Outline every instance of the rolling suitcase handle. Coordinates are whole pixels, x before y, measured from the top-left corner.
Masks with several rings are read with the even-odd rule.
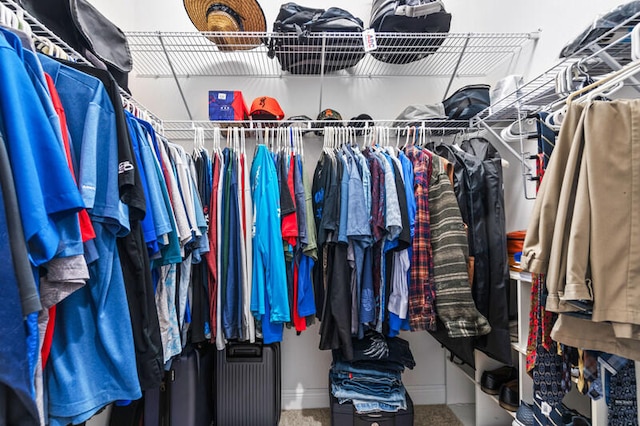
[[[258,344],[231,344],[227,346],[226,356],[227,360],[231,362],[237,361],[241,361],[249,359],[262,359],[262,345]]]

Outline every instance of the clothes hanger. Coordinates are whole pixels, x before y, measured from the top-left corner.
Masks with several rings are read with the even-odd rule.
[[[219,127],[215,127],[213,130],[213,141],[212,152],[219,154],[220,152],[221,135],[221,131]]]
[[[18,17],[15,12],[10,9],[6,6],[0,3],[0,23],[6,27],[12,28],[14,29],[18,29],[19,23]]]
[[[593,96],[607,92],[609,90],[620,88],[619,84],[623,82],[628,78],[640,72],[640,60],[636,60],[624,66],[619,70],[610,73],[601,79],[574,92],[569,95],[566,100],[566,105],[569,105],[575,101],[585,100],[585,97],[579,98],[579,96],[589,92]]]
[[[640,23],[634,26],[631,32],[631,57],[633,61],[640,59]]]
[[[194,130],[193,153],[194,157],[199,158],[201,154],[201,151],[204,147],[204,129],[200,127],[196,127]]]

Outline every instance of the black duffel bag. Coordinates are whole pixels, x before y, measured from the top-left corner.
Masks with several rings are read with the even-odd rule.
[[[462,87],[442,102],[444,106],[447,117],[453,120],[468,120],[472,118],[482,111],[490,106],[490,86],[485,84],[474,84]]]
[[[598,43],[602,46],[618,40],[622,37],[627,36],[629,31],[628,26],[637,24],[637,18],[631,22],[627,22],[640,12],[640,1],[632,1],[615,8],[609,12],[599,17],[578,36],[561,50],[560,58],[568,57],[578,52],[596,40],[600,39]],[[627,23],[615,32],[612,30],[624,23]],[[606,37],[600,40],[606,33],[611,33]],[[592,54],[588,50],[585,54]]]
[[[335,7],[326,10],[309,8],[291,2],[282,5],[273,27],[274,34],[269,42],[269,57],[275,56],[279,61],[283,71],[288,71],[293,74],[319,74],[322,70],[322,62],[324,58],[324,72],[330,72],[348,68],[355,66],[365,55],[361,34],[363,30],[363,22],[345,10]],[[323,58],[323,32],[332,33],[353,33],[341,36],[330,36],[325,38],[324,53]]]
[[[378,33],[382,32],[403,33],[449,33],[452,14],[447,13],[440,0],[374,0],[371,11],[370,27]],[[383,62],[395,64],[406,64],[422,59],[437,51],[446,37],[391,37],[377,36],[377,43],[378,47],[371,55]]]

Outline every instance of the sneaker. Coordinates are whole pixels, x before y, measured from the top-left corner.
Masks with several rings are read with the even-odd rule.
[[[517,410],[515,418],[512,423],[512,426],[534,426],[534,420],[533,409],[532,404],[529,404],[524,401],[521,401],[518,410]]]
[[[549,418],[552,424],[556,426],[591,426],[590,420],[589,420],[576,411],[567,407],[565,404],[560,404],[551,411]]]

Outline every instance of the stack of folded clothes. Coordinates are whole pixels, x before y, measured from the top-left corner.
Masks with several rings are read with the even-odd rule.
[[[387,338],[377,333],[369,333],[362,339],[353,341],[354,355],[353,360],[346,360],[340,351],[333,351],[333,364],[329,373],[330,387],[333,395],[341,404],[351,402],[358,413],[368,413],[380,411],[393,412],[407,409],[407,398],[405,389],[401,379],[401,375],[405,368],[411,369],[416,365],[407,341],[397,337],[393,338]]]

